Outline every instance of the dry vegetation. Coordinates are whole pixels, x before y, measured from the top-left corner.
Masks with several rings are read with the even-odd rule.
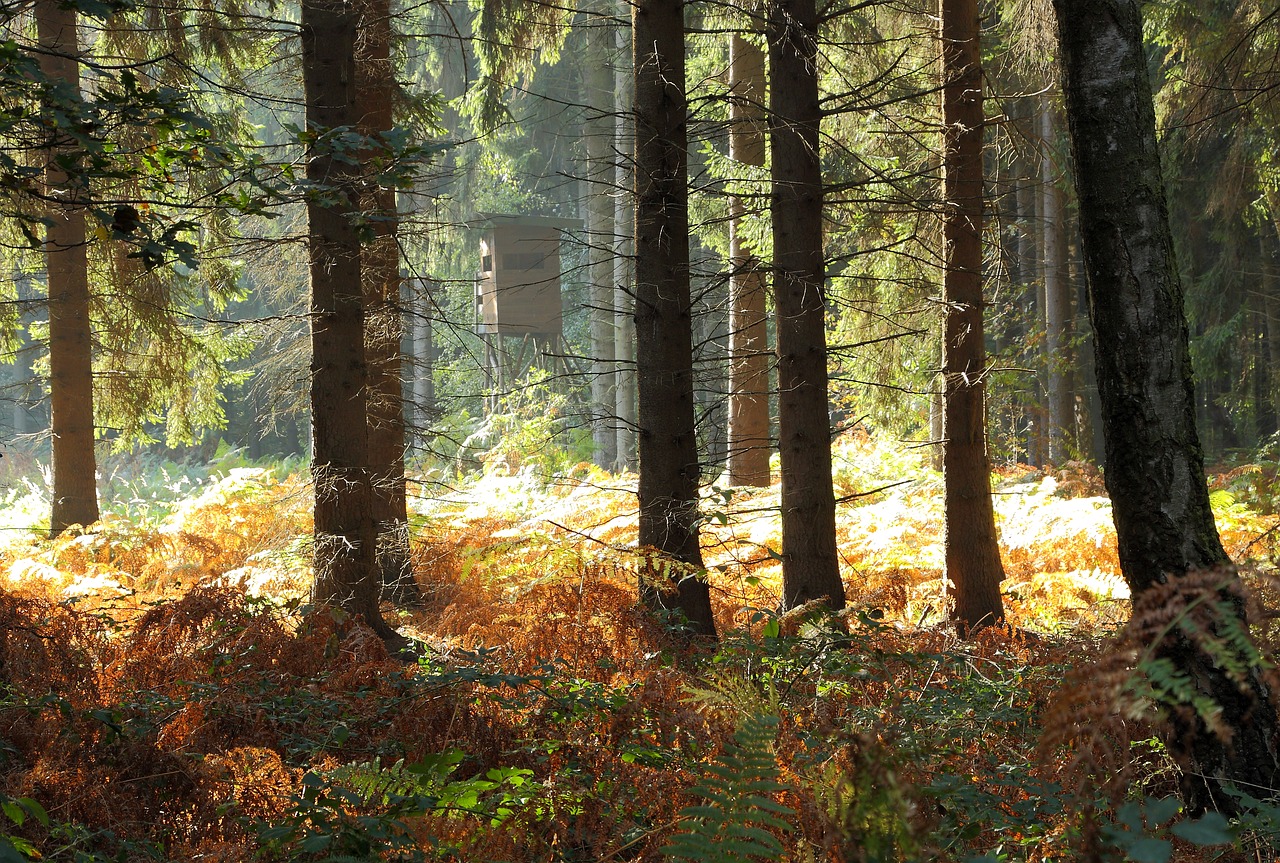
[[[714,492],[706,503],[705,548],[723,642],[715,653],[679,645],[635,604],[634,500],[624,481],[580,466],[551,482],[496,471],[448,494],[424,486],[415,500],[415,570],[429,601],[420,609],[386,611],[394,624],[426,645],[416,666],[397,660],[360,624],[306,608],[308,499],[303,483],[245,469],[191,492],[162,520],[109,519],[93,532],[49,542],[21,534],[0,551],[0,680],[0,789],[6,802],[0,856],[14,860],[410,860],[523,861],[1061,859],[1258,859],[1274,825],[1265,806],[1224,845],[1206,846],[1221,826],[1179,817],[1167,798],[1177,786],[1143,704],[1128,696],[1123,648],[1103,655],[1106,681],[1090,677],[1103,643],[1129,609],[1098,476],[1079,464],[1047,477],[1024,469],[1002,471],[997,502],[1008,570],[1007,601],[1013,627],[961,643],[944,624],[937,477],[920,464],[921,454],[852,435],[836,448],[841,544],[851,610],[848,636],[797,615],[777,619],[777,490]],[[1223,476],[1215,498],[1227,545],[1264,573],[1275,552],[1277,517],[1255,514],[1260,469]]]

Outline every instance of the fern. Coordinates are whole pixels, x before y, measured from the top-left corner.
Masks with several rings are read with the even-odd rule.
[[[779,721],[777,715],[751,712],[742,719],[734,736],[716,762],[708,766],[706,776],[693,790],[705,802],[684,808],[680,814],[685,827],[663,848],[663,853],[674,860],[695,863],[739,863],[756,860],[779,860],[783,855],[783,847],[773,831],[789,831],[793,828],[784,818],[795,815],[791,809],[775,801],[772,795],[788,788],[778,781],[778,769],[773,747]]]

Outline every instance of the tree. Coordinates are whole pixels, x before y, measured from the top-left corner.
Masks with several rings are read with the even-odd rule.
[[[770,67],[771,206],[773,238],[773,283],[777,328],[783,574],[782,607],[788,608],[819,599],[834,611],[845,606],[835,534],[835,503],[832,483],[827,361],[825,341],[825,260],[823,252],[823,194],[819,141],[821,113],[819,98],[817,14],[815,0],[773,0],[766,27]]]
[[[72,170],[81,155],[70,142],[62,139],[49,148],[45,170],[45,187],[50,210],[45,242],[48,289],[53,495],[50,531],[55,536],[73,524],[89,526],[100,518],[97,499],[92,356],[92,338],[85,215],[88,202],[86,182]],[[54,93],[59,87],[78,97],[80,53],[77,34],[77,15],[74,7],[52,0],[39,0],[35,5],[41,69]],[[51,114],[57,109],[46,103],[45,110]]]
[[[967,630],[1003,621],[1003,611],[999,586],[1004,577],[995,528],[985,430],[985,384],[987,372],[983,331],[982,267],[983,179],[983,107],[978,5],[976,0],[940,0],[943,144],[943,290],[945,306],[943,365],[945,390],[943,464],[945,488],[945,569],[955,604],[952,617]]]
[[[1155,128],[1155,115],[1143,46],[1141,13],[1135,0],[1055,0],[1063,79],[1075,168],[1106,449],[1105,480],[1112,502],[1121,566],[1135,600],[1156,586],[1198,570],[1228,567],[1211,511],[1195,417],[1195,400],[1182,290],[1174,254]],[[1280,721],[1256,667],[1233,673],[1216,659],[1222,651],[1204,643],[1222,634],[1211,632],[1194,639],[1175,627],[1166,640],[1151,647],[1157,658],[1166,660],[1221,711],[1212,721],[1227,733],[1216,733],[1199,711],[1171,710],[1172,730],[1165,742],[1183,770],[1184,792],[1196,808],[1233,807],[1222,785],[1237,782],[1246,790],[1276,788],[1280,780]],[[1245,617],[1233,572],[1221,595],[1242,623]]]
[[[638,447],[639,546],[654,549],[675,562],[676,592],[672,595],[642,578],[641,597],[650,607],[680,610],[697,635],[716,635],[699,542],[699,465],[694,411],[687,171],[687,136],[683,0],[639,0],[633,10],[635,140],[635,308]]]
[[[1074,394],[1072,388],[1071,370],[1074,364],[1070,329],[1072,313],[1071,291],[1067,259],[1065,196],[1059,184],[1059,172],[1052,156],[1055,139],[1054,107],[1046,97],[1040,111],[1042,152],[1042,188],[1045,333],[1044,350],[1047,369],[1048,430],[1048,461],[1059,466],[1070,459],[1074,424]]]
[[[361,21],[355,59],[356,91],[362,110],[356,129],[370,143],[363,161],[367,174],[362,187],[362,205],[370,236],[362,249],[360,270],[365,298],[365,350],[368,361],[368,449],[373,516],[378,531],[377,556],[382,586],[399,602],[412,602],[420,598],[413,579],[410,557],[405,470],[405,421],[402,388],[402,339],[401,285],[396,192],[379,177],[390,151],[386,137],[395,127],[394,112],[395,72],[391,55],[392,15],[389,0],[366,0],[360,5]]]
[[[614,189],[614,107],[615,81],[609,60],[615,49],[614,33],[607,3],[595,3],[587,24],[586,68],[583,73],[587,115],[583,124],[586,160],[585,173],[590,300],[592,423],[595,462],[611,470],[619,459],[615,395],[615,253],[615,205],[611,196]]]
[[[730,356],[728,414],[728,472],[730,485],[765,487],[770,485],[769,371],[767,349],[766,268],[742,235],[742,223],[747,208],[740,194],[730,199]],[[741,165],[759,169],[765,166],[766,146],[765,96],[766,85],[764,52],[741,34],[730,35],[730,158]]]
[[[312,367],[311,392],[314,485],[315,581],[314,596],[317,604],[338,606],[361,618],[384,638],[395,637],[379,610],[380,580],[377,564],[377,536],[370,483],[367,404],[368,370],[365,351],[365,319],[361,269],[361,248],[355,220],[361,168],[356,157],[361,141],[352,132],[357,122],[354,58],[359,10],[350,0],[306,0],[300,9],[308,146],[307,179],[311,187],[307,200],[310,263]]]

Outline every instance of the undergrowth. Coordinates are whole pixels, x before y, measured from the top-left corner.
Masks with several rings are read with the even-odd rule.
[[[386,613],[424,651],[416,667],[392,658],[368,629],[307,607],[309,496],[304,482],[248,465],[188,487],[154,519],[116,519],[51,542],[26,534],[0,551],[0,858],[6,861],[623,861],[1226,860],[1267,858],[1280,830],[1280,808],[1243,792],[1237,821],[1190,817],[1176,801],[1177,767],[1158,743],[1160,699],[1211,715],[1177,677],[1132,647],[1154,627],[1208,627],[1193,616],[1141,614],[1121,633],[1128,606],[1095,473],[1079,465],[1051,475],[1012,471],[996,479],[1008,572],[1006,603],[1015,626],[961,641],[943,622],[936,475],[887,443],[851,435],[837,446],[841,548],[851,608],[841,625],[775,615],[778,585],[776,490],[717,489],[708,497],[703,535],[721,641],[717,649],[675,645],[635,601],[634,499],[625,481],[577,464],[550,478],[497,470],[447,490],[423,485],[415,496],[413,563],[425,605]],[[1275,518],[1256,515],[1238,495],[1228,502],[1227,544],[1249,549],[1258,601],[1272,604],[1280,591],[1265,573],[1273,552]],[[1214,647],[1243,675],[1267,661],[1228,636]],[[1274,644],[1276,615],[1260,610],[1256,635],[1264,649]]]

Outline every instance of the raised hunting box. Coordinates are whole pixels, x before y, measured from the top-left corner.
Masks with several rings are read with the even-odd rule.
[[[558,337],[562,332],[561,267],[561,242],[562,232],[582,226],[579,220],[543,217],[484,214],[481,224],[484,232],[480,241],[481,264],[477,280],[476,299],[480,331],[486,335],[511,336],[529,335]]]

